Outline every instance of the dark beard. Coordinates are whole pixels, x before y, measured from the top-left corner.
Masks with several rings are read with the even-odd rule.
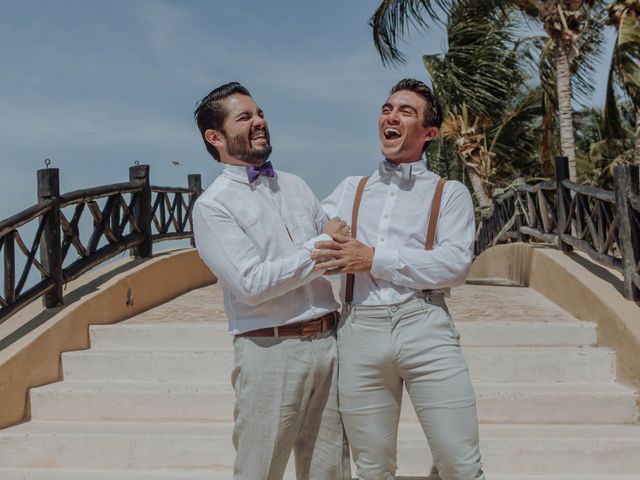
[[[252,150],[250,140],[249,140],[241,136],[227,137],[227,151],[230,156],[246,163],[253,165],[262,165],[269,157],[272,151],[272,147],[267,133],[267,145],[265,149],[261,151]]]

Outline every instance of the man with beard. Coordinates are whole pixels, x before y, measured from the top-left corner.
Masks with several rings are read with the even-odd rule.
[[[463,283],[473,258],[474,212],[470,193],[463,184],[453,181],[446,182],[427,168],[422,157],[430,143],[438,133],[442,114],[436,98],[425,84],[417,80],[405,79],[396,84],[382,107],[379,119],[379,135],[384,159],[371,177],[348,177],[323,204],[329,214],[351,218],[353,237],[336,235],[333,241],[319,242],[311,257],[320,261],[315,268],[323,272],[348,274],[342,288],[345,306],[338,331],[340,408],[359,477],[364,480],[391,480],[395,478],[397,433],[404,384],[432,450],[435,467],[443,480],[484,480],[480,458],[475,398],[465,360],[460,349],[459,337],[444,301],[444,294],[452,287]]]
[[[348,451],[337,404],[337,356],[335,334],[337,307],[330,284],[315,267],[310,255],[316,242],[331,239],[330,235],[347,232],[346,223],[337,219],[329,220],[308,186],[298,176],[274,170],[268,159],[272,149],[266,119],[246,88],[235,82],[217,87],[200,102],[195,112],[195,118],[208,152],[223,165],[222,173],[198,199],[193,212],[193,227],[197,249],[222,286],[230,333],[234,336],[234,368],[231,376],[235,397],[233,442],[236,452],[233,479],[238,480],[281,480],[292,449],[295,455],[296,473],[299,480],[351,480]]]

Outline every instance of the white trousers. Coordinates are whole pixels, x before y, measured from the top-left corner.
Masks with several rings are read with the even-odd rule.
[[[235,337],[234,342],[234,368],[232,374],[232,382],[236,396],[233,439],[236,455],[233,479],[238,480],[281,480],[292,450],[295,456],[297,480],[351,480],[348,446],[339,414],[337,400],[337,356],[335,333],[327,332],[320,335],[305,338],[287,337]]]
[[[358,478],[364,480],[390,480],[395,478],[398,427],[404,383],[431,449],[435,466],[442,480],[484,480],[479,449],[478,428],[475,398],[466,363],[459,346],[459,335],[448,312],[442,295],[435,295],[428,301],[416,298],[397,305],[370,306],[356,305],[344,314],[338,330],[339,374],[339,393],[340,409],[357,470]]]

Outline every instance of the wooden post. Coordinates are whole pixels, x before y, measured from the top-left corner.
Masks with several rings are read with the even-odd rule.
[[[146,165],[136,165],[129,168],[129,177],[130,181],[143,180],[143,188],[141,192],[137,193],[138,199],[134,206],[133,211],[134,217],[139,228],[144,238],[144,242],[132,249],[132,255],[137,258],[147,258],[152,256],[152,220],[151,191],[149,177],[150,166]]]
[[[63,305],[63,284],[61,248],[59,196],[59,168],[46,168],[37,171],[37,192],[39,201],[48,200],[54,201],[51,208],[40,221],[45,223],[40,241],[40,261],[44,269],[49,272],[49,276],[55,281],[54,288],[43,296],[43,304],[47,309]],[[43,274],[43,278],[47,277]]]
[[[522,200],[522,196],[527,196],[526,192],[521,192],[517,190],[514,193],[514,213],[517,212],[515,220],[515,225],[517,237],[518,242],[528,243],[530,239],[529,235],[527,235],[521,232],[521,227],[525,225],[526,220],[524,208],[525,210]]]
[[[562,235],[569,229],[570,225],[569,211],[571,200],[571,195],[567,188],[562,185],[562,181],[570,178],[569,170],[568,157],[559,156],[555,159],[557,190],[557,217],[558,239],[558,247],[561,251],[568,252],[572,251],[572,246],[562,241]]]
[[[614,171],[615,191],[618,217],[619,239],[624,271],[624,283],[625,297],[629,300],[640,301],[640,290],[633,280],[638,274],[637,266],[640,259],[640,228],[634,220],[634,216],[640,217],[640,213],[636,212],[630,204],[630,197],[640,198],[640,168],[636,165],[617,165]]]
[[[195,201],[202,191],[201,182],[201,174],[188,174],[188,188],[195,191],[192,195],[193,201],[195,205]],[[188,212],[189,218],[189,223],[191,230],[192,234],[191,239],[191,246],[195,248],[195,239],[193,235],[193,231],[192,210]]]
[[[14,230],[5,235],[3,244],[4,248],[4,297],[8,304],[14,303],[16,297],[15,292],[15,286],[16,282],[15,275],[15,230]]]

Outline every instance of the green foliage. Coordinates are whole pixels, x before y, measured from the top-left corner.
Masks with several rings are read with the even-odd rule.
[[[612,185],[612,168],[617,162],[632,161],[636,125],[635,116],[640,110],[640,0],[619,0],[606,2],[597,0],[383,0],[369,22],[373,29],[374,42],[384,64],[402,63],[405,59],[398,44],[411,27],[426,30],[436,22],[447,28],[448,50],[440,55],[423,56],[423,62],[431,77],[435,92],[452,117],[448,118],[448,140],[439,136],[430,147],[427,160],[431,169],[450,178],[464,180],[465,172],[460,152],[476,152],[476,157],[491,161],[491,178],[484,179],[492,186],[504,186],[518,177],[553,176],[553,157],[560,154],[557,75],[556,70],[558,48],[563,48],[570,61],[572,92],[579,111],[573,113],[579,181],[608,188]],[[616,28],[616,44],[611,60],[606,102],[602,109],[588,109],[594,92],[593,72],[601,61],[606,23]],[[534,28],[545,29],[546,35],[525,37],[523,32],[531,29],[532,23]],[[464,161],[469,169],[470,159],[465,157]]]
[[[607,125],[607,118],[602,109],[586,109],[575,114],[577,159],[579,170],[578,180],[583,183],[609,189],[613,189],[613,169],[615,165],[632,161],[634,119],[632,103],[628,102],[622,105],[622,112],[619,118],[620,124],[620,129],[613,138],[609,133],[611,128]]]
[[[448,50],[442,55],[423,56],[424,64],[432,79],[434,89],[445,110],[458,118],[458,136],[466,134],[466,143],[480,135],[484,136],[483,150],[495,155],[492,161],[493,167],[485,167],[485,180],[492,185],[499,185],[522,172],[538,175],[540,171],[536,157],[540,147],[540,136],[542,89],[528,86],[534,40],[517,38],[516,32],[519,28],[518,17],[498,6],[491,7],[475,0],[459,0],[452,3],[447,22]],[[452,141],[440,141],[438,153],[442,158],[438,163],[451,167]],[[454,170],[460,175],[464,171],[456,157],[458,168]]]

